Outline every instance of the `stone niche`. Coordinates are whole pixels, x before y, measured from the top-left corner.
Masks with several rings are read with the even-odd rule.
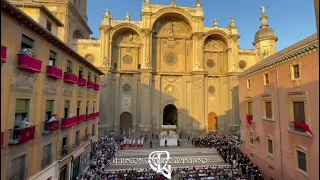
[[[31,73],[21,70],[17,70],[17,72],[14,86],[14,90],[15,92],[32,93],[34,85],[35,80],[40,76],[40,75],[36,73]]]
[[[218,38],[213,36],[209,36],[205,41],[204,46],[204,64],[205,70],[209,73],[226,73],[228,69],[228,63],[227,48],[226,43]]]
[[[115,62],[117,65],[117,69],[126,70],[135,70],[138,68],[139,60],[141,57],[141,39],[139,35],[133,31],[131,30],[126,30],[124,31],[118,32],[114,37],[112,47],[112,65],[113,67]]]

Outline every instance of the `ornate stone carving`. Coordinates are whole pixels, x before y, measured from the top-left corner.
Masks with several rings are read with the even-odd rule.
[[[146,87],[148,87],[150,85],[150,81],[148,76],[146,76],[142,78],[142,84]]]
[[[212,68],[214,67],[216,63],[215,62],[214,60],[210,59],[207,61],[207,67]]]
[[[101,66],[106,67],[111,67],[108,57],[104,57],[102,62]]]
[[[170,52],[165,53],[164,57],[164,61],[166,65],[171,66],[175,66],[178,62],[178,57],[174,52],[168,51]]]
[[[210,94],[214,94],[215,91],[215,87],[213,86],[209,86],[208,91]]]
[[[165,19],[156,24],[156,28],[155,26],[156,31],[158,31],[158,36],[165,37],[185,37],[190,35],[190,30],[189,26],[177,19]]]
[[[167,85],[164,90],[165,90],[165,94],[170,97],[176,97],[176,91],[175,87],[171,85]]]
[[[105,87],[108,83],[108,76],[105,75],[101,77],[100,83],[102,87]]]
[[[217,40],[211,38],[207,38],[209,39],[206,39],[205,43],[204,47],[205,45],[205,50],[208,51],[223,51],[223,46],[221,42]]]
[[[195,70],[198,71],[203,71],[204,70],[202,64],[198,61],[197,60]]]
[[[209,107],[216,107],[216,98],[214,96],[210,96],[212,97],[209,97]]]
[[[123,94],[122,95],[122,108],[127,110],[130,109],[131,109],[131,95]]]
[[[151,62],[149,58],[147,58],[149,57],[145,58],[144,62],[143,66],[144,64],[143,68],[146,69],[152,69],[151,64]]]
[[[124,84],[122,88],[124,92],[126,92],[127,93],[131,91],[131,85],[127,84]]]
[[[86,98],[90,98],[90,93],[88,91],[86,94]]]
[[[177,81],[178,77],[176,76],[164,76],[164,80],[170,83],[175,83]]]
[[[199,78],[197,81],[197,84],[199,88],[202,88],[203,86],[203,79]]]
[[[123,58],[123,63],[126,64],[131,64],[133,60],[131,56],[129,55],[125,55]]]
[[[129,83],[131,80],[133,76],[132,74],[124,74],[121,76],[122,79],[125,83]]]
[[[16,92],[28,92],[32,93],[34,84],[34,75],[32,74],[28,74],[21,71],[20,71],[19,75],[16,78],[16,80],[14,88]]]
[[[73,85],[66,84],[64,85],[63,96],[69,97],[72,97],[74,87],[73,86]]]

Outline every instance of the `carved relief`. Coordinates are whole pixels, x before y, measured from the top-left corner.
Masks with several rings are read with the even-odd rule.
[[[104,87],[108,84],[108,76],[104,75],[106,76],[102,76],[100,82],[101,86]]]
[[[27,73],[21,72],[20,72],[18,76],[17,75],[15,85],[14,87],[16,92],[28,92],[32,93],[34,84],[34,76],[32,75],[30,75],[30,78]]]
[[[74,86],[72,85],[66,84],[64,85],[63,96],[69,97],[72,97],[73,91]]]
[[[129,55],[125,55],[123,58],[123,63],[126,64],[131,64],[133,60],[133,58]]]
[[[175,83],[177,81],[178,77],[176,76],[164,76],[163,79],[168,82],[171,83]]]
[[[83,94],[83,88],[79,86],[77,89],[77,97],[78,97],[82,98]]]
[[[164,90],[166,95],[169,97],[176,97],[177,93],[177,91],[175,87],[171,85],[167,85]]]
[[[223,51],[224,48],[222,47],[224,47],[222,43],[222,42],[219,41],[212,38],[207,38],[204,45],[205,47],[205,51]]]
[[[59,86],[59,81],[58,81],[47,79],[47,81],[45,89],[45,93],[48,95],[56,95],[57,91],[57,87]]]
[[[197,81],[197,84],[199,88],[202,88],[203,86],[203,79],[199,78]]]
[[[122,88],[125,93],[129,93],[131,90],[131,85],[127,84],[124,84]]]
[[[178,57],[174,52],[168,51],[170,52],[165,53],[164,57],[164,61],[166,65],[171,66],[175,66],[178,62]]]
[[[114,45],[139,45],[141,43],[141,39],[138,34],[128,31],[130,32],[123,33],[125,34],[120,35],[117,37],[116,38],[114,43],[116,44]]]
[[[155,29],[157,33],[158,37],[183,37],[190,36],[190,29],[188,25],[177,19],[164,19],[156,24]]]
[[[147,87],[151,84],[150,83],[149,77],[146,76],[142,78],[142,84],[146,87]]]
[[[130,109],[131,109],[131,95],[123,94],[122,95],[122,108],[127,110]]]
[[[216,107],[216,98],[214,96],[210,96],[212,97],[209,97],[209,107]]]
[[[129,83],[131,80],[133,76],[132,74],[125,74],[121,76],[122,80],[126,83]]]

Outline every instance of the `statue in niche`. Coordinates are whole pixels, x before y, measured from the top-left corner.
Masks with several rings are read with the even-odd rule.
[[[104,56],[103,61],[101,65],[105,67],[110,67],[110,63],[109,62],[108,57],[105,57]]]
[[[267,49],[264,49],[262,56],[263,54],[263,58],[266,58],[268,55],[269,54]]]
[[[147,69],[151,69],[151,63],[150,58],[145,58],[144,63],[145,61],[144,67]]]

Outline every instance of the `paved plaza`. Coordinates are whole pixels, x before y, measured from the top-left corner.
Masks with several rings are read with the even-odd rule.
[[[182,146],[178,147],[161,147],[157,145],[158,141],[154,141],[152,150],[147,143],[144,148],[128,148],[128,147],[123,150],[118,151],[116,158],[118,163],[112,164],[109,168],[109,170],[121,170],[130,169],[149,168],[150,166],[146,163],[150,153],[154,151],[168,151],[172,160],[171,163],[172,168],[184,167],[203,166],[217,165],[222,166],[228,166],[219,155],[215,148],[211,148],[213,149],[207,148],[193,148],[191,143],[185,142],[182,143]],[[142,159],[145,161],[137,161],[133,162],[133,160]],[[193,161],[188,161],[191,159]]]

